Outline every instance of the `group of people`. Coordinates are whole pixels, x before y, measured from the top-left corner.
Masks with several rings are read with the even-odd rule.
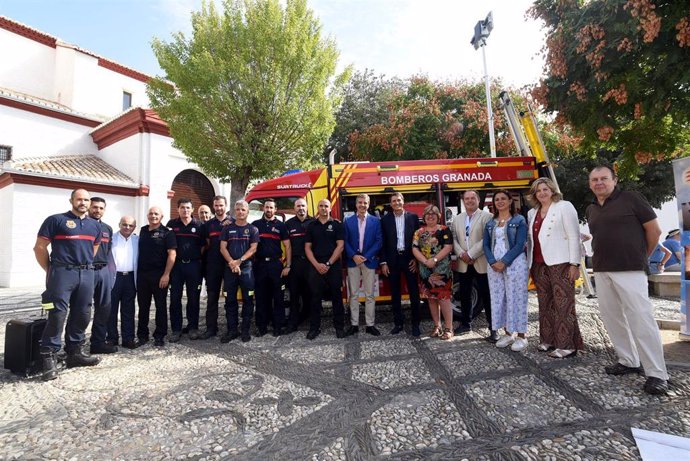
[[[517,352],[526,349],[528,282],[530,274],[535,284],[539,306],[539,350],[558,360],[576,355],[584,346],[576,315],[574,282],[578,278],[581,253],[577,212],[549,178],[538,178],[531,186],[530,196],[534,206],[525,217],[518,213],[510,190],[493,191],[493,213],[479,209],[480,197],[475,189],[462,192],[464,211],[454,218],[451,228],[442,224],[439,207],[428,204],[420,218],[406,209],[403,195],[395,191],[390,198],[391,211],[380,218],[369,214],[370,198],[365,193],[356,196],[356,213],[340,222],[332,217],[329,199],[319,201],[317,217],[308,217],[306,200],[298,199],[294,204],[295,216],[285,222],[277,219],[275,200],[264,200],[262,217],[249,224],[249,204],[241,199],[234,204],[233,217],[228,217],[226,199],[220,195],[213,198],[213,213],[205,206],[198,211],[202,220],[194,218],[191,199],[178,199],[178,216],[162,226],[163,210],[154,206],[147,212],[148,224],[135,234],[135,218],[122,216],[117,234],[101,220],[106,208],[105,200],[80,189],[71,193],[71,211],[47,218],[40,230],[34,250],[39,263],[47,272],[46,298],[53,304],[41,342],[45,380],[57,377],[55,354],[60,350],[63,325],[67,321],[65,336],[66,366],[94,366],[99,360],[81,350],[93,300],[94,310],[90,354],[116,352],[119,343],[118,317],[123,347],[135,348],[149,341],[149,315],[152,296],[155,304],[154,346],[177,341],[186,333],[191,340],[211,338],[219,334],[218,312],[221,289],[224,284],[227,327],[219,340],[251,340],[250,326],[254,316],[257,335],[293,333],[308,318],[307,339],[314,340],[321,332],[322,299],[331,299],[336,337],[340,338],[359,333],[360,293],[365,298],[365,333],[381,335],[375,324],[376,270],[388,279],[394,320],[393,335],[403,332],[402,287],[406,285],[410,303],[410,334],[420,336],[420,296],[427,300],[433,324],[429,336],[446,340],[471,331],[473,286],[485,311],[490,330],[487,340]],[[602,317],[620,360],[605,371],[617,375],[641,371],[641,364],[648,378],[644,388],[648,393],[666,393],[667,378],[660,338],[646,290],[645,267],[661,233],[653,210],[640,194],[618,190],[614,169],[604,166],[593,169],[588,180],[595,199],[586,212],[593,238],[595,277]],[[450,255],[455,254],[461,313],[459,326],[453,329],[453,269]],[[202,279],[207,282],[206,330],[199,330],[199,304]],[[350,315],[346,317],[342,297],[343,263],[346,268]],[[288,282],[290,309],[286,318],[283,298],[284,280]],[[186,324],[183,328],[182,294],[187,289]],[[167,293],[170,289],[170,335],[168,331]],[[135,331],[135,297],[140,308]],[[241,323],[239,317],[238,289],[242,298]]]

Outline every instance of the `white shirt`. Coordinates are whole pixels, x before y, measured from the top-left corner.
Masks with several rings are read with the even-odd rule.
[[[134,233],[127,240],[119,231],[113,235],[112,253],[117,272],[133,272],[136,264],[134,246],[135,242]]]
[[[396,227],[397,245],[397,250],[402,252],[405,248],[405,222],[404,218],[405,216],[404,211],[399,215],[394,214]]]

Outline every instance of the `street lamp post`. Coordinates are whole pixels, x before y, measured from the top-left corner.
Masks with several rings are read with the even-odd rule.
[[[480,20],[475,26],[474,31],[474,35],[471,42],[475,49],[482,49],[483,62],[484,68],[485,86],[487,109],[489,128],[490,151],[491,157],[496,157],[496,152],[494,132],[494,122],[491,101],[490,87],[485,48],[486,44],[486,40],[489,36],[493,28],[493,23],[492,12],[489,12],[485,20]]]

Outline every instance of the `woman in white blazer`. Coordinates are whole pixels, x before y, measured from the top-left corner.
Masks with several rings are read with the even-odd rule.
[[[539,351],[549,351],[549,356],[555,358],[571,357],[584,347],[576,316],[574,282],[579,277],[580,247],[580,236],[577,212],[571,203],[564,200],[553,181],[547,178],[539,178],[531,185],[531,196],[535,206],[528,214],[528,259],[530,267],[530,273],[536,285],[539,307],[540,342]]]

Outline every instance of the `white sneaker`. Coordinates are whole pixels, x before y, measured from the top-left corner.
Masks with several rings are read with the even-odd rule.
[[[499,348],[504,348],[510,345],[514,342],[514,337],[511,335],[503,335],[496,343],[496,347]]]
[[[522,337],[517,337],[513,343],[511,347],[511,350],[517,352],[521,351],[527,347],[528,343],[527,339]]]

